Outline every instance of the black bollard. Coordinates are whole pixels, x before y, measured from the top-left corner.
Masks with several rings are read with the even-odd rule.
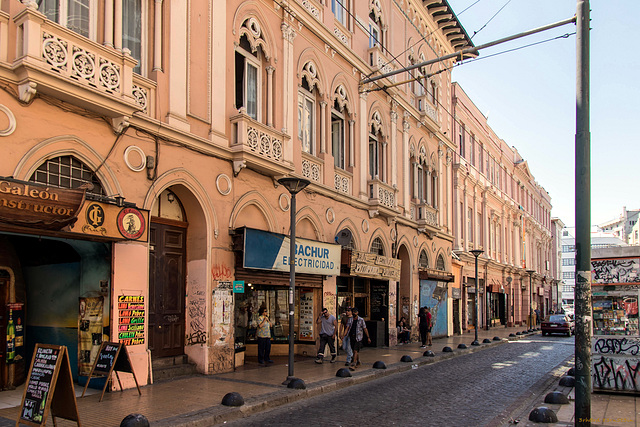
[[[545,397],[544,403],[559,404],[568,404],[569,402],[568,397],[561,392],[559,391],[555,391],[547,394]]]
[[[494,338],[493,336],[493,341],[501,341],[502,339],[500,337],[496,336]]]
[[[529,420],[538,423],[554,423],[558,422],[556,414],[550,409],[546,407],[538,407],[531,412],[529,416]]]
[[[426,350],[423,354],[424,357],[435,357],[435,354],[430,350]]]
[[[442,351],[446,353],[451,352],[452,352],[454,351],[450,348],[452,347],[446,346],[445,346]]]
[[[563,386],[574,387],[575,385],[575,377],[566,375],[568,376],[566,376],[562,377],[559,383],[559,385]]]
[[[403,355],[400,361],[408,363],[413,362],[412,358],[408,355]]]
[[[350,370],[347,368],[341,368],[337,371],[336,376],[339,377],[343,377],[341,378],[348,377],[352,377]]]
[[[491,342],[492,341],[487,338],[486,337],[483,341],[484,344],[491,343]]]
[[[287,387],[293,389],[306,389],[306,386],[303,380],[298,378],[292,378]]]
[[[458,346],[459,349],[466,349],[468,348],[466,344],[462,343],[461,342]]]
[[[144,415],[140,414],[130,414],[125,417],[120,423],[120,427],[149,427],[150,425],[148,419]]]
[[[232,406],[236,407],[241,406],[245,403],[243,398],[239,393],[235,392],[230,392],[225,395],[222,400],[222,405],[227,406]]]
[[[385,369],[387,368],[384,362],[380,361],[376,361],[373,365],[373,369]]]

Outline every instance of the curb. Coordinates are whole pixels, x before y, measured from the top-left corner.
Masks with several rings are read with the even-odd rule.
[[[267,400],[265,395],[253,397],[245,400],[245,404],[240,407],[226,407],[220,404],[204,409],[178,415],[153,422],[153,427],[204,427],[236,420],[290,403],[298,401],[391,375],[411,370],[413,365],[422,366],[439,362],[504,344],[537,334],[538,331],[515,337],[504,338],[500,341],[495,341],[476,347],[469,347],[465,349],[455,349],[450,353],[436,353],[435,357],[420,356],[411,363],[398,362],[388,365],[386,369],[368,369],[352,373],[353,377],[342,378],[333,377],[308,384],[305,390],[293,390],[284,388],[269,394]]]

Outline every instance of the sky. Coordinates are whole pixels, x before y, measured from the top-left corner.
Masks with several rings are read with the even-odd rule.
[[[576,45],[575,24],[568,25],[481,50],[479,60],[453,68],[452,80],[459,83],[475,104],[488,119],[488,123],[500,138],[516,148],[528,165],[535,179],[551,196],[552,217],[558,217],[568,226],[575,226],[575,178]],[[640,10],[640,0],[591,0],[590,65],[591,195],[591,225],[620,217],[624,205],[628,210],[640,209],[640,192],[635,181],[640,174],[640,133],[636,130],[640,115],[640,55],[633,49]],[[578,0],[447,0],[476,46],[564,20],[575,15]],[[570,33],[568,38],[555,38]],[[526,47],[549,39],[553,40]]]

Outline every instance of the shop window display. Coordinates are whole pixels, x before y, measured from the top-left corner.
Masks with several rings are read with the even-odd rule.
[[[272,343],[287,343],[289,330],[288,299],[288,289],[258,289],[249,290],[243,294],[236,294],[236,347],[257,342],[256,332],[259,309],[264,306],[271,315],[272,320],[274,324],[272,328]],[[296,289],[295,294],[294,335],[297,340],[314,340],[313,294],[313,290]]]
[[[597,296],[593,296],[593,303],[594,335],[630,335],[639,336],[638,323],[638,294],[625,293],[625,295],[617,295]]]

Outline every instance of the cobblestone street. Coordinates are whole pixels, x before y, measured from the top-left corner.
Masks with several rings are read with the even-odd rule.
[[[293,404],[237,421],[231,425],[271,426],[280,425],[320,425],[324,426],[389,425],[480,426],[490,424],[500,414],[516,403],[523,394],[574,353],[574,338],[532,336],[526,339],[430,365],[425,365],[403,373],[358,385]]]

